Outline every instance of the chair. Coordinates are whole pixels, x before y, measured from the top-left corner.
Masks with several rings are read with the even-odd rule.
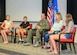
[[[59,36],[59,42],[58,40],[59,44],[59,55],[60,55],[60,44],[63,43],[69,43],[70,49],[71,50],[72,50],[71,47],[70,43],[74,44],[73,45],[74,51],[76,55],[76,51],[74,41],[76,31],[76,27],[75,26],[72,33],[61,33]],[[60,39],[60,35],[62,34],[71,34],[71,38],[67,39]]]
[[[15,32],[14,43],[16,43],[16,34],[17,36],[16,29],[18,28],[15,28]],[[29,32],[24,32],[24,35],[27,35],[28,33]],[[30,24],[30,29],[32,29],[32,24]],[[21,34],[21,33],[20,32],[20,34]]]

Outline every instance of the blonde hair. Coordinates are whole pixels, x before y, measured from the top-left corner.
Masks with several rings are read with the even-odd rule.
[[[56,13],[56,16],[57,14],[59,18],[58,18],[57,22],[61,22],[59,21],[62,20],[62,16],[60,12]]]
[[[74,22],[73,19],[72,15],[69,13],[67,14],[66,15],[66,25],[67,27],[70,21]]]

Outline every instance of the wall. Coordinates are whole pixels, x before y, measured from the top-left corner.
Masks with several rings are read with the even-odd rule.
[[[40,15],[42,11],[42,0],[6,0],[6,15],[10,15],[11,16],[11,20],[16,21],[22,21],[23,19],[22,20],[23,16],[27,16],[29,21],[38,21],[39,20],[41,16]]]
[[[58,7],[59,11],[62,15],[62,19],[65,20],[65,16],[67,12],[67,0],[58,0]],[[65,23],[64,22],[64,24],[65,24]]]

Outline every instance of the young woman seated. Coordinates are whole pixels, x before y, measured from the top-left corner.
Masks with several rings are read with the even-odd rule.
[[[44,33],[44,37],[45,45],[42,47],[46,49],[50,47],[49,44],[49,36],[59,32],[61,31],[63,25],[63,21],[62,18],[61,13],[56,13],[55,17],[56,15],[56,20],[50,30],[50,31]]]
[[[2,30],[1,29],[1,34],[3,38],[4,44],[7,44],[8,42],[7,34],[6,33],[11,31],[12,29],[13,27],[14,29],[14,23],[10,20],[10,16],[8,14],[6,17],[6,21],[5,19],[1,26]]]

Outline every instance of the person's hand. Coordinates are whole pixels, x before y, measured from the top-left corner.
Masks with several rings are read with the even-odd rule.
[[[40,25],[39,27],[38,25],[38,29],[41,29]]]
[[[57,33],[60,34],[62,33]]]
[[[48,31],[49,35],[51,32],[52,31]]]
[[[35,28],[37,29],[41,29],[41,27],[37,25]]]
[[[57,33],[60,34],[64,32],[62,32]]]
[[[4,27],[3,27],[4,30],[8,29]]]
[[[22,29],[22,26],[19,26],[16,28],[21,29]]]

